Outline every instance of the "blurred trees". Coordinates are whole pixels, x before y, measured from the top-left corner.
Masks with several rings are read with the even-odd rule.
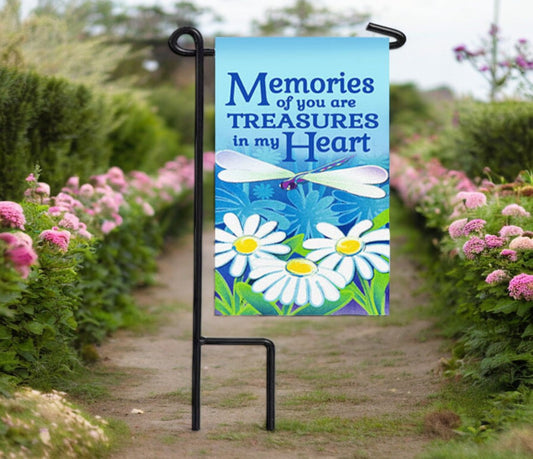
[[[325,7],[316,6],[317,2],[310,0],[294,0],[294,4],[277,9],[271,9],[267,11],[265,18],[261,21],[257,20],[253,22],[253,27],[255,32],[260,35],[267,36],[277,35],[288,36],[325,36],[334,34],[339,35],[354,35],[353,31],[354,27],[362,23],[368,19],[368,14],[360,13],[354,10],[345,10],[342,12],[335,12]]]

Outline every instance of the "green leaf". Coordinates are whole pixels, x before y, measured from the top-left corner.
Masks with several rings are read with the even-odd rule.
[[[280,310],[274,302],[269,302],[264,299],[262,293],[254,292],[250,284],[242,283],[238,283],[236,289],[238,293],[244,302],[249,304],[256,310],[258,314],[268,316],[276,315],[276,316],[281,314]]]
[[[350,291],[346,290],[342,290],[340,293],[340,297],[339,300],[333,302],[328,300],[326,300],[322,306],[318,307],[314,307],[310,305],[306,305],[298,309],[293,315],[300,316],[318,316],[331,315],[340,310],[348,304],[352,299],[352,295]]]
[[[230,305],[233,303],[232,299],[233,295],[229,287],[224,278],[219,271],[215,270],[215,291],[221,298],[226,304]]]
[[[44,327],[41,323],[34,321],[27,323],[25,328],[30,332],[37,335],[41,335],[43,331]]]
[[[390,220],[389,209],[386,209],[376,216],[373,220],[374,226],[373,224],[373,229],[378,229],[387,224]]]
[[[290,257],[291,254],[295,253],[304,256],[306,255],[311,251],[303,248],[304,234],[298,234],[286,240],[284,244],[291,248],[291,252],[284,256],[279,258],[286,260]]]
[[[530,337],[533,336],[533,324],[529,324],[526,328],[524,332],[522,333],[521,337],[524,338]]]

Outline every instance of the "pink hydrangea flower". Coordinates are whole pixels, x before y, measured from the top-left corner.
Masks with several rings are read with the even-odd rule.
[[[86,198],[89,198],[93,196],[95,192],[94,187],[90,184],[84,184],[80,187],[79,191],[79,195]]]
[[[156,213],[155,212],[152,206],[147,202],[143,202],[142,204],[143,212],[148,216],[152,216]]]
[[[476,236],[475,236],[466,241],[463,247],[463,251],[465,255],[468,259],[474,259],[476,255],[482,253],[486,246],[485,241]]]
[[[450,235],[453,239],[456,239],[462,236],[464,236],[464,227],[468,220],[467,218],[463,218],[463,219],[456,220],[449,225],[448,231]]]
[[[486,205],[486,195],[480,192],[470,191],[460,191],[456,196],[458,199],[463,200],[466,207],[470,209],[475,208],[481,207]]]
[[[22,207],[17,203],[9,201],[0,201],[0,226],[12,228],[16,228],[24,230],[24,225],[26,222]]]
[[[509,295],[513,298],[518,300],[522,299],[528,301],[533,301],[533,275],[523,273],[514,277],[511,280],[508,287]]]
[[[23,278],[27,278],[30,271],[30,266],[34,264],[37,260],[37,255],[32,247],[32,239],[27,234],[18,232],[19,233],[0,233],[0,239],[7,243],[7,247],[5,251],[5,257],[12,262],[15,268]]]
[[[509,249],[505,249],[500,252],[501,257],[502,256],[507,257],[510,261],[514,262],[517,261],[517,253],[515,250]]]
[[[499,232],[500,236],[503,237],[519,236],[523,234],[523,229],[518,226],[512,225],[506,225],[501,228]]]
[[[59,226],[64,228],[76,231],[79,228],[80,222],[79,218],[75,215],[67,212],[63,216],[62,220],[58,223]]]
[[[491,284],[499,283],[504,281],[508,279],[509,277],[507,273],[503,270],[501,269],[497,269],[488,274],[485,280],[486,283]]]
[[[92,234],[91,233],[87,231],[87,226],[85,223],[81,222],[80,221],[79,226],[77,232],[79,236],[80,236],[86,239],[90,239],[92,238]]]
[[[117,227],[117,223],[114,221],[106,220],[102,223],[101,230],[104,234],[108,234],[111,231]]]
[[[501,237],[494,235],[489,234],[485,236],[485,242],[488,248],[497,248],[502,247],[505,243],[505,239]]]
[[[475,219],[466,223],[463,229],[463,231],[464,235],[468,235],[472,233],[473,232],[479,232],[483,229],[485,224],[486,224],[486,221],[481,219]]]
[[[528,237],[520,236],[514,239],[513,239],[509,245],[509,248],[515,250],[519,249],[520,250],[529,250],[533,249],[533,239],[532,239]]]
[[[40,237],[39,235],[40,240],[48,242],[58,247],[60,251],[66,252],[68,249],[71,233],[66,230],[61,230],[57,227],[54,227],[50,230],[45,230],[41,232]]]
[[[213,152],[204,152],[203,157],[203,166],[204,170],[208,171],[212,171],[214,170],[215,160],[215,153]]]
[[[509,216],[525,216],[529,217],[530,215],[531,214],[527,211],[521,206],[517,204],[508,204],[502,211],[502,215]]]

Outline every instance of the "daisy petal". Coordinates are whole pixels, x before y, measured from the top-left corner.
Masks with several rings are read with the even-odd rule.
[[[225,231],[221,229],[217,228],[215,228],[215,241],[226,242],[233,242],[236,240],[236,236],[228,233]]]
[[[233,248],[233,244],[231,243],[217,243],[219,242],[215,243],[215,254],[222,253],[220,252],[225,252],[232,249]]]
[[[300,306],[302,306],[307,303],[307,299],[309,296],[308,288],[307,283],[303,279],[299,279],[300,283],[298,286],[298,289],[296,293],[296,304]]]
[[[284,254],[290,252],[291,248],[288,246],[283,245],[279,244],[275,244],[275,245],[262,246],[259,250],[260,251],[269,253]]]
[[[364,279],[369,280],[373,277],[373,271],[371,265],[363,258],[359,256],[355,256],[357,257],[354,257],[355,263],[358,271]]]
[[[235,258],[230,268],[230,275],[233,277],[237,277],[241,276],[244,272],[246,268],[247,264],[247,257],[239,254]]]
[[[260,228],[256,231],[255,235],[257,238],[261,238],[265,236],[271,232],[275,229],[278,223],[279,222],[273,221],[269,221],[258,227]]]
[[[336,269],[337,272],[342,275],[346,282],[347,283],[351,282],[354,276],[355,272],[355,265],[354,260],[350,257],[344,257]]]
[[[279,280],[274,284],[269,287],[264,293],[264,299],[267,301],[276,301],[279,297],[283,291],[285,286],[288,280],[285,276]]]
[[[377,270],[382,273],[386,273],[389,272],[389,263],[384,260],[379,256],[372,253],[362,253],[361,256],[367,259],[375,268]]]
[[[293,303],[296,295],[296,289],[298,281],[298,277],[293,277],[291,276],[289,280],[285,286],[280,299],[281,303],[285,305]]]
[[[372,221],[368,220],[364,220],[357,223],[352,227],[348,233],[349,238],[350,237],[359,238],[361,234],[371,228],[373,225]]]
[[[248,235],[254,235],[254,234],[258,228],[260,221],[260,217],[258,214],[254,214],[252,215],[246,219],[243,230],[243,234]]]
[[[335,239],[335,240],[345,237],[344,233],[335,226],[329,223],[325,222],[321,222],[316,225],[317,230],[325,236],[331,239]]]
[[[319,307],[323,305],[324,301],[324,297],[323,293],[321,289],[318,285],[315,278],[309,278],[308,282],[310,294],[310,304],[314,307]]]
[[[282,241],[286,238],[286,233],[281,231],[279,231],[274,233],[270,234],[263,238],[261,238],[261,244],[263,245],[267,245],[275,243],[278,243]]]
[[[253,283],[252,290],[255,292],[262,292],[277,282],[285,276],[284,271],[276,271],[278,272],[273,272],[262,277]]]
[[[317,276],[316,280],[318,284],[322,290],[326,299],[330,301],[336,301],[340,298],[340,294],[338,289],[326,278],[321,276]]]
[[[365,246],[365,252],[375,253],[378,254],[386,256],[386,257],[390,257],[390,246],[391,245],[387,244],[372,243]]]
[[[366,243],[382,241],[389,241],[390,239],[390,231],[387,227],[383,229],[378,229],[380,230],[373,231],[368,234],[361,237],[362,240]]]
[[[308,259],[315,262],[331,254],[334,255],[338,255],[340,258],[340,255],[336,254],[333,248],[324,248],[322,249],[316,250],[308,254],[306,257]]]
[[[335,268],[339,262],[343,257],[339,254],[337,252],[333,252],[320,263],[320,267],[326,268],[331,270]]]
[[[233,213],[226,213],[223,218],[224,222],[229,229],[238,237],[242,236],[243,232],[241,224],[237,216]]]
[[[215,268],[218,268],[226,264],[234,258],[236,254],[236,252],[232,250],[232,251],[225,252],[217,255],[216,254],[214,262],[215,264]]]
[[[309,239],[303,242],[303,247],[306,249],[320,249],[328,247],[332,248],[336,247],[335,246],[336,241],[330,239],[324,238],[312,238],[314,239]]]

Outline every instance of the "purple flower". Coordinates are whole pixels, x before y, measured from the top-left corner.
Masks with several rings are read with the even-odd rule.
[[[497,269],[488,274],[485,280],[486,283],[491,284],[499,283],[508,279],[509,277],[507,273],[503,270],[499,269]]]
[[[20,233],[0,233],[0,240],[3,240],[7,245],[5,252],[5,257],[13,263],[15,270],[17,270],[23,278],[27,278],[30,271],[30,266],[36,262],[37,256],[32,247],[32,239],[27,234],[18,232]]]
[[[502,256],[507,257],[510,261],[514,262],[517,261],[517,253],[515,250],[509,249],[505,249],[500,252],[501,257]]]
[[[486,205],[486,197],[484,193],[471,191],[470,192],[466,191],[462,191],[457,193],[456,197],[464,201],[465,206],[470,209],[480,207]]]
[[[485,242],[488,248],[498,248],[503,246],[505,242],[505,239],[501,237],[495,235],[491,235],[489,234],[485,236]]]
[[[24,225],[26,222],[23,211],[22,207],[17,203],[9,201],[0,201],[0,226],[12,228],[16,228],[24,230]]]
[[[479,232],[483,229],[485,224],[486,224],[486,221],[481,219],[475,219],[466,223],[463,229],[463,231],[464,235],[468,235],[473,232]]]
[[[517,226],[513,225],[506,225],[501,228],[499,232],[500,236],[506,238],[512,236],[519,236],[523,234],[523,229]]]
[[[514,277],[510,282],[508,287],[509,295],[513,298],[518,300],[522,299],[528,301],[533,301],[533,275],[523,273]]]
[[[464,227],[468,220],[467,218],[463,218],[463,219],[456,220],[449,225],[448,231],[450,235],[453,239],[456,239],[462,236],[464,236]]]
[[[527,211],[521,206],[517,204],[509,204],[503,209],[501,213],[506,216],[525,216],[529,217],[530,213]]]
[[[70,238],[71,233],[66,230],[61,230],[57,227],[53,227],[52,229],[42,231],[39,237],[40,240],[48,242],[58,247],[60,251],[65,252],[67,251],[69,246]]]
[[[474,259],[476,255],[480,254],[485,249],[486,245],[484,241],[478,237],[474,236],[464,243],[463,247],[463,251],[465,255],[468,259]]]

